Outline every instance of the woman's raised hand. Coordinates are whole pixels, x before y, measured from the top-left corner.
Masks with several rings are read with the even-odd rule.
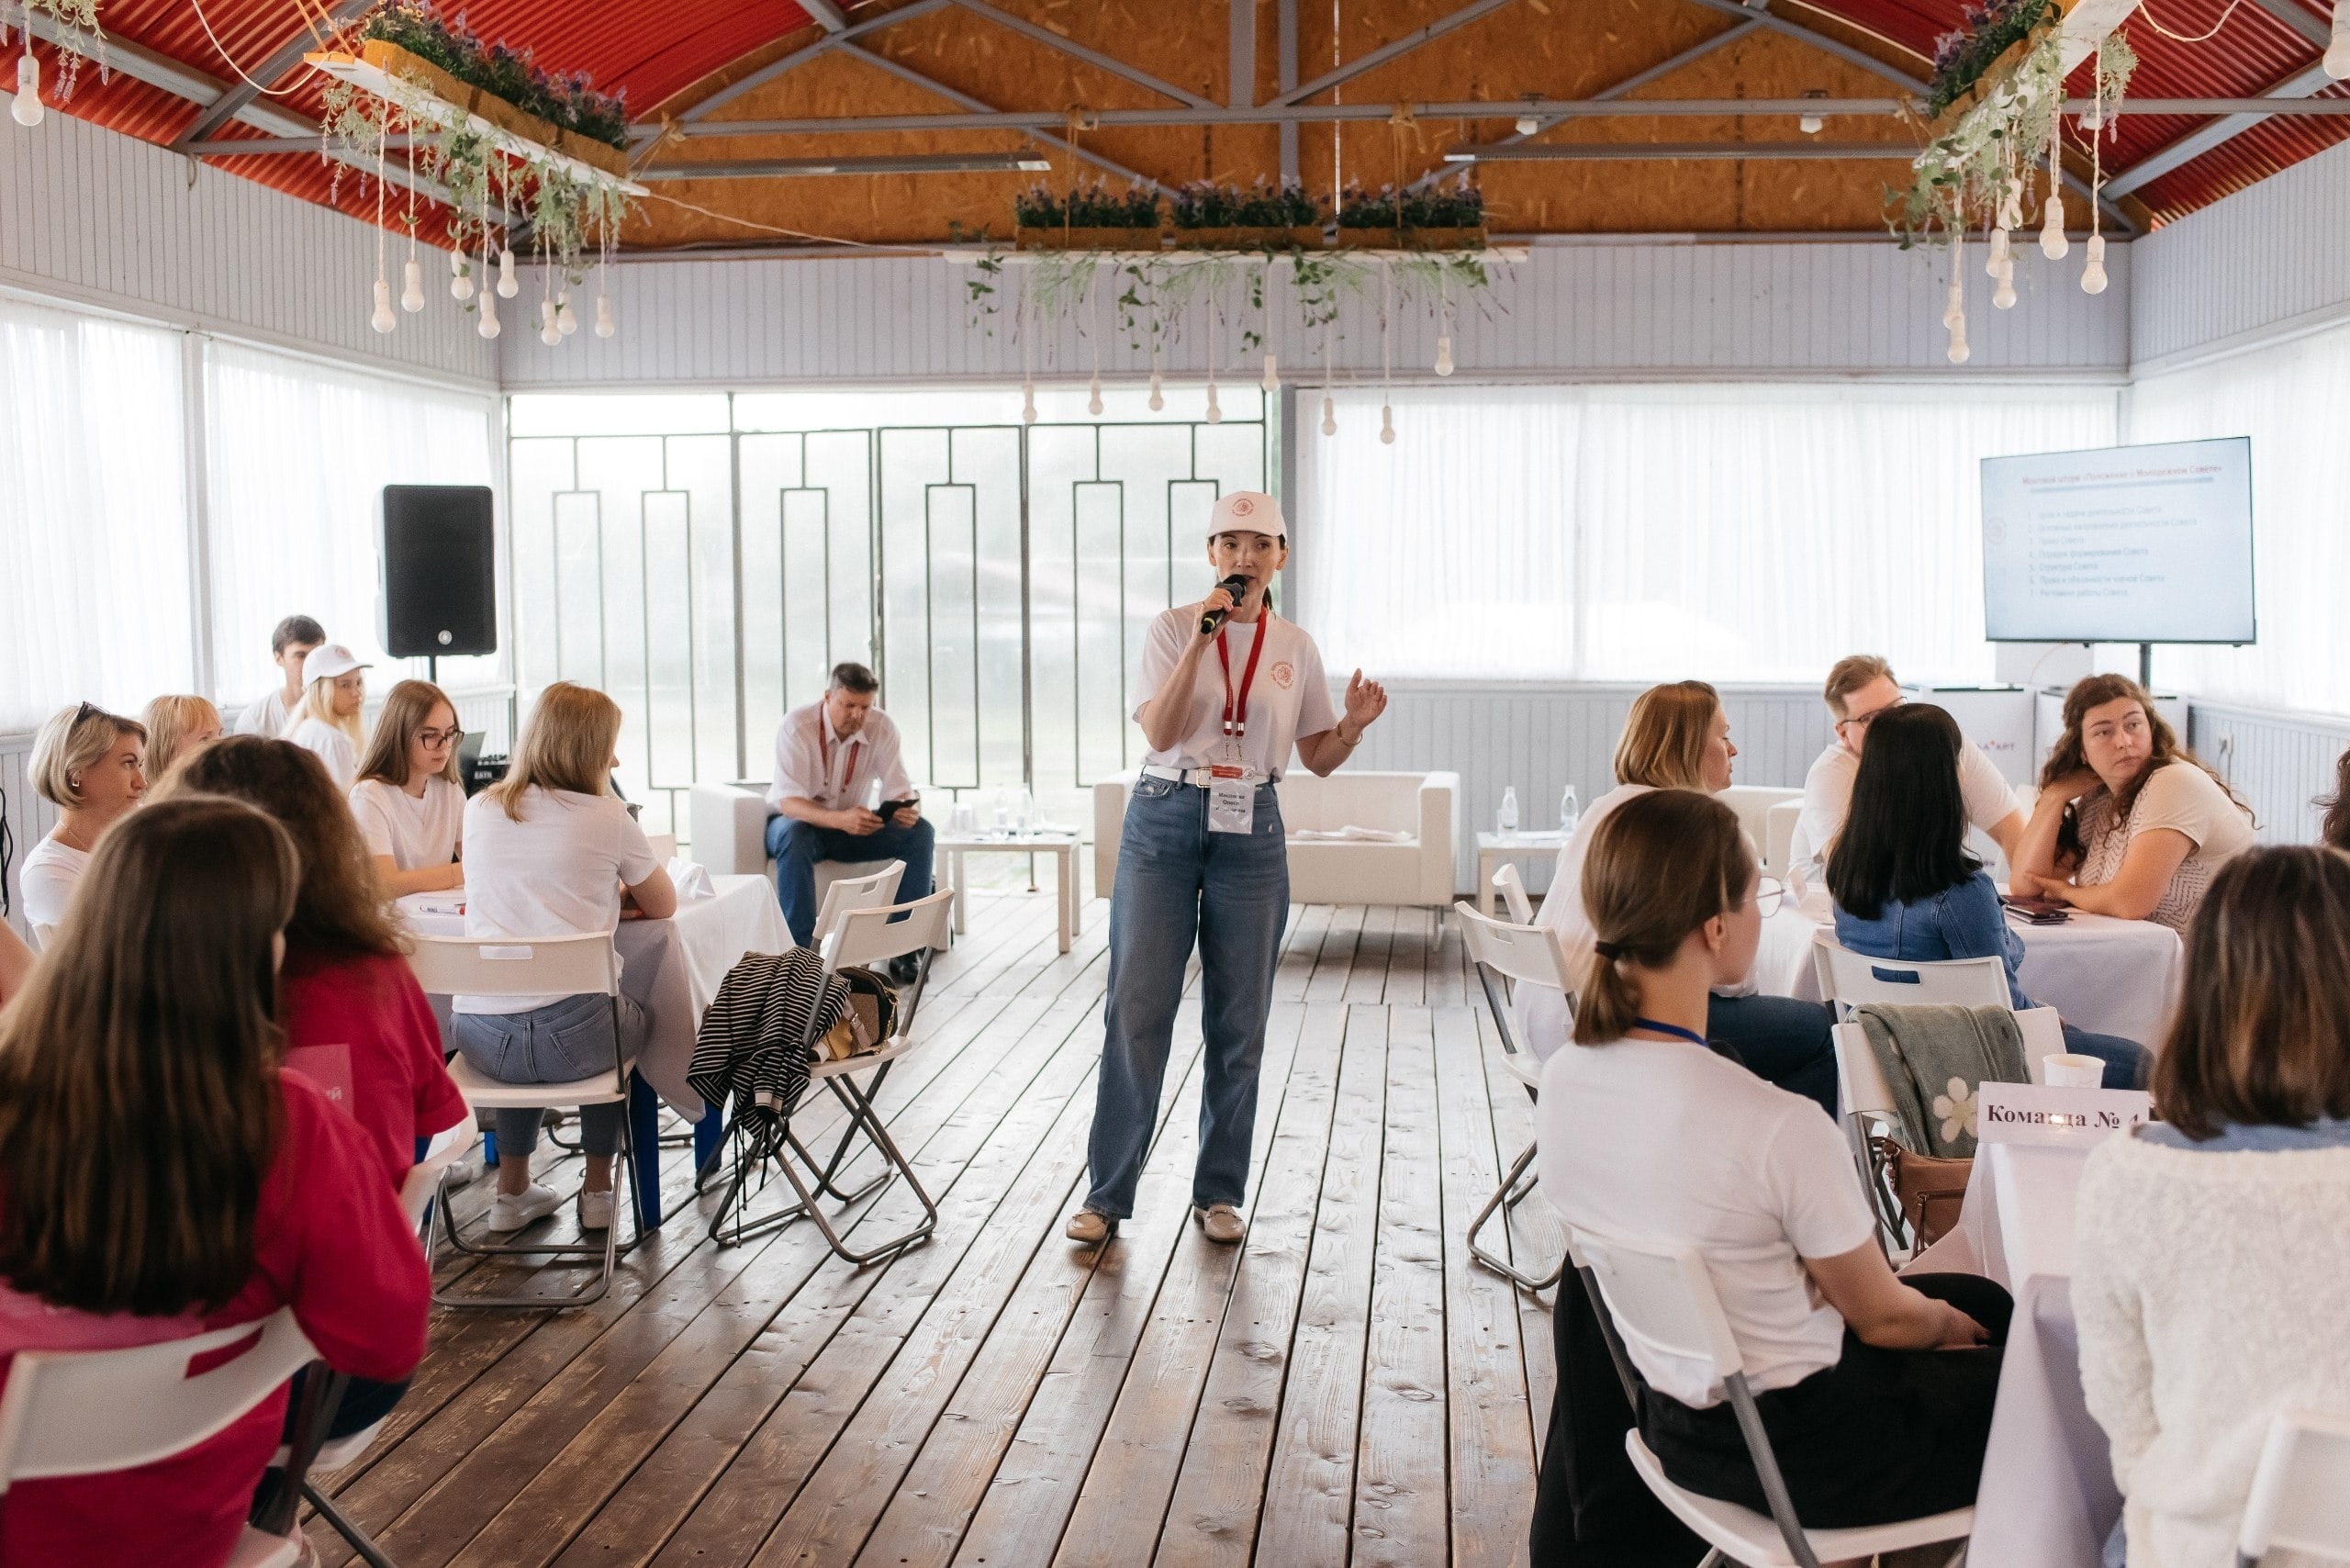
[[[1387,695],[1382,683],[1365,679],[1359,667],[1351,675],[1344,698],[1345,717],[1356,723],[1359,734],[1382,714],[1387,704]]]

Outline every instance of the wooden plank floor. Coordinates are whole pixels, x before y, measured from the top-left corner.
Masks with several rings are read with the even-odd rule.
[[[1312,906],[1292,911],[1263,1068],[1246,1248],[1214,1248],[1188,1221],[1199,1092],[1196,968],[1136,1217],[1098,1255],[1066,1242],[1059,1226],[1081,1196],[1106,972],[1107,903],[1089,902],[1072,953],[1056,953],[1051,894],[979,895],[968,935],[936,966],[912,1052],[890,1075],[880,1102],[942,1214],[934,1238],[881,1266],[847,1268],[805,1222],[738,1249],[715,1247],[682,1148],[663,1162],[667,1226],[628,1259],[604,1301],[565,1313],[440,1312],[426,1363],[370,1453],[326,1484],[399,1566],[697,1564],[697,1568],[1097,1564],[1506,1564],[1521,1561],[1553,1376],[1545,1309],[1468,1261],[1464,1227],[1532,1129],[1527,1098],[1504,1067],[1451,922],[1432,910]],[[582,1277],[444,1259],[439,1277],[456,1290],[571,1289]],[[850,1244],[891,1234],[914,1209],[901,1182],[856,1206]],[[1507,1238],[1518,1257],[1550,1260],[1560,1240],[1537,1203]],[[811,1148],[840,1118],[820,1095],[795,1120]],[[341,1540],[315,1519],[309,1529],[326,1563],[353,1561]],[[486,1182],[459,1196],[468,1216],[487,1202]],[[543,1178],[576,1188],[576,1159]]]

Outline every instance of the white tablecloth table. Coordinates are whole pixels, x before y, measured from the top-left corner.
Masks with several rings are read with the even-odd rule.
[[[701,1018],[729,970],[746,952],[782,953],[794,946],[780,913],[771,883],[757,875],[712,876],[714,896],[681,901],[673,919],[622,921],[617,930],[616,946],[623,962],[621,990],[646,1009],[648,1037],[638,1064],[639,1074],[682,1118],[699,1122],[705,1104],[686,1080]],[[411,895],[398,902],[409,929],[425,935],[464,936],[463,890]],[[445,999],[435,998],[436,1013],[443,1013],[445,1038]]]
[[[2098,1568],[2104,1542],[2121,1516],[2121,1499],[2112,1479],[2107,1437],[2087,1409],[2078,1370],[2078,1343],[2069,1291],[2073,1258],[2075,1199],[2087,1148],[1984,1145],[1975,1158],[1959,1226],[1904,1271],[1978,1271],[2010,1289],[2015,1305],[1977,1498],[1969,1562],[2009,1568]]]
[[[2075,911],[2062,925],[2033,925],[2009,917],[2026,947],[2020,980],[2025,992],[2040,1004],[2054,1008],[2065,1021],[2093,1033],[2115,1035],[2157,1049],[2177,988],[2183,949],[2177,931],[2150,922],[2122,920]],[[1822,1000],[1810,951],[1817,932],[1834,932],[1831,912],[1825,892],[1815,889],[1799,906],[1789,902],[1766,922],[1753,973],[1760,992],[1812,1001]]]

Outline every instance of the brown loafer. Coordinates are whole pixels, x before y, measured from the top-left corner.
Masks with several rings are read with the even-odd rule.
[[[1087,1245],[1100,1245],[1114,1236],[1118,1226],[1118,1219],[1089,1209],[1080,1209],[1071,1216],[1065,1226],[1065,1234],[1069,1239]]]
[[[1192,1216],[1209,1240],[1223,1245],[1233,1245],[1244,1240],[1247,1229],[1246,1223],[1234,1205],[1217,1203],[1203,1208],[1194,1207]]]

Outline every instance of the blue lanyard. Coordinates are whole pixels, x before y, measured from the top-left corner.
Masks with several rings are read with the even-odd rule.
[[[1636,1017],[1631,1026],[1674,1036],[1710,1050],[1710,1044],[1705,1036],[1688,1029],[1642,1017]]]

